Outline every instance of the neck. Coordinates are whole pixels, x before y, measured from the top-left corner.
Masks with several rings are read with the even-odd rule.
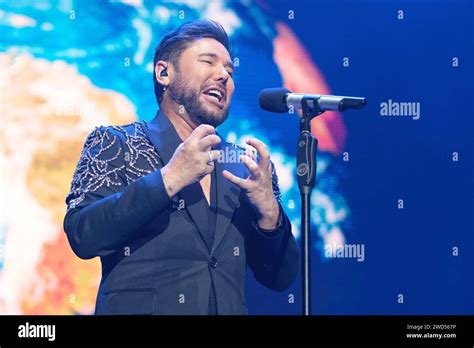
[[[163,98],[161,103],[160,108],[165,114],[169,119],[175,128],[180,138],[184,141],[190,136],[192,132],[198,125],[194,124],[191,120],[189,116],[185,110],[183,113],[183,109],[178,105],[167,98]]]

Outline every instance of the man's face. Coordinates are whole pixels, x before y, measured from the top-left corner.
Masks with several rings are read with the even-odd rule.
[[[185,50],[181,54],[179,62],[179,67],[176,67],[175,75],[169,86],[168,91],[170,98],[179,105],[184,107],[190,118],[196,125],[203,124],[209,124],[216,127],[224,122],[229,113],[230,105],[234,90],[234,84],[232,76],[233,68],[228,51],[222,44],[215,40],[210,38],[204,38],[195,41]]]

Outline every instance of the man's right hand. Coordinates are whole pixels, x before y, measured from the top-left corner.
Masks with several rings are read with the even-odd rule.
[[[202,124],[193,130],[190,136],[182,143],[178,146],[168,164],[161,169],[162,176],[164,181],[167,193],[171,197],[177,193],[184,187],[199,181],[206,175],[210,173],[214,170],[214,163],[210,164],[209,150],[214,161],[220,157],[222,153],[218,150],[210,150],[213,146],[218,144],[222,141],[215,133],[215,128],[206,124]]]

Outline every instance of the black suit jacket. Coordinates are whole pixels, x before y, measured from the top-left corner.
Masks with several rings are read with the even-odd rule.
[[[211,279],[214,283],[218,314],[246,314],[244,294],[245,270],[248,264],[258,281],[274,291],[283,291],[291,285],[299,267],[299,252],[291,231],[291,225],[281,206],[282,222],[279,228],[270,233],[261,231],[256,224],[255,210],[239,187],[227,181],[222,175],[224,168],[243,179],[249,175],[244,163],[226,163],[216,162],[217,206],[216,228],[214,238],[207,233],[207,216],[199,183],[187,186],[172,199],[167,195],[159,169],[169,161],[181,140],[166,115],[159,112],[152,122],[138,122],[122,127],[98,127],[88,136],[74,175],[70,192],[66,199],[68,208],[64,221],[64,228],[73,251],[81,258],[88,259],[99,256],[102,264],[102,276],[96,303],[96,314],[207,314]],[[243,151],[238,147],[223,141],[218,147],[222,150]],[[281,204],[275,170],[273,180],[274,193]]]

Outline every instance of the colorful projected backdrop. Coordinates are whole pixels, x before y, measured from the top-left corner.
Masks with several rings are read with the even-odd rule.
[[[298,239],[300,224],[300,204],[295,175],[295,146],[298,133],[297,116],[269,114],[258,109],[257,96],[262,88],[284,86],[295,92],[368,96],[369,106],[361,112],[343,114],[327,113],[313,121],[313,132],[319,139],[317,187],[312,197],[314,310],[316,314],[376,313],[474,313],[472,275],[464,265],[472,264],[472,197],[453,204],[459,192],[443,190],[436,186],[443,182],[439,177],[415,176],[421,162],[429,173],[443,173],[469,193],[473,175],[457,174],[456,168],[469,168],[471,138],[465,135],[472,123],[460,123],[462,131],[453,128],[455,123],[439,125],[440,109],[430,109],[437,92],[430,81],[432,74],[420,75],[429,67],[450,87],[453,56],[461,57],[460,76],[469,75],[466,66],[472,53],[465,44],[437,35],[445,49],[446,70],[423,59],[427,51],[440,53],[438,43],[431,42],[431,28],[450,28],[466,33],[464,17],[452,23],[441,20],[447,12],[461,17],[472,5],[444,9],[437,0],[435,6],[403,4],[408,18],[400,17],[398,1],[381,4],[371,1],[360,1],[361,7],[349,1],[301,1],[290,4],[282,1],[173,1],[0,0],[1,165],[0,266],[0,314],[92,314],[100,275],[100,259],[82,261],[71,252],[62,227],[67,192],[85,137],[94,127],[154,118],[156,107],[152,81],[152,53],[163,34],[192,19],[207,18],[218,20],[226,29],[235,45],[236,87],[230,118],[219,129],[231,142],[242,143],[250,134],[269,144],[278,171],[284,204]],[[296,314],[300,311],[299,278],[289,290],[278,295],[263,288],[248,274],[247,299],[251,314]],[[421,126],[419,133],[404,120],[383,118],[378,108],[381,101],[406,99],[422,101],[422,112],[432,113],[413,123]],[[357,260],[328,257],[324,247],[347,244],[349,239],[366,250]],[[434,186],[449,204],[437,210],[430,195]],[[409,153],[417,144],[429,151],[445,149],[432,155],[425,151],[417,158]],[[452,170],[451,153],[461,153],[462,161]],[[471,110],[459,108],[459,122]],[[404,216],[400,209],[400,199],[407,202]],[[446,147],[449,139],[458,141],[455,147]],[[454,248],[461,250],[458,258],[453,257]],[[463,89],[452,92],[462,96]],[[444,281],[435,278],[442,273]]]

